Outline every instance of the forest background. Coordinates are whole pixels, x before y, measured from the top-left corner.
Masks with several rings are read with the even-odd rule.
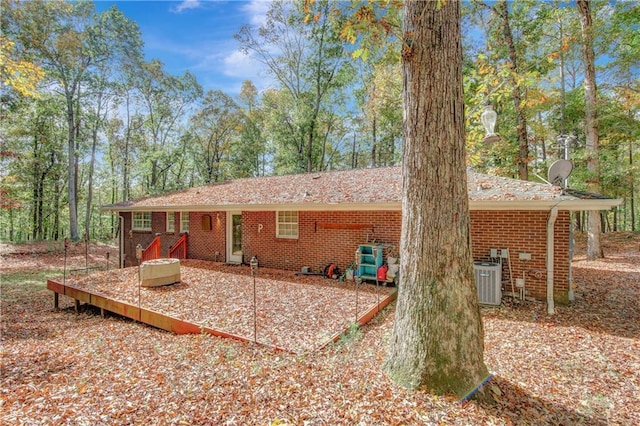
[[[0,120],[0,241],[112,238],[118,225],[113,216],[100,211],[101,205],[241,177],[397,165],[402,157],[402,85],[400,67],[399,19],[381,1],[366,9],[374,17],[357,16],[352,2],[272,2],[264,27],[240,26],[235,36],[240,50],[258,59],[275,82],[262,93],[248,80],[237,97],[219,90],[205,92],[193,74],[171,75],[159,60],[145,60],[140,28],[115,8],[98,13],[92,2],[1,1],[0,71],[2,78]],[[592,1],[593,27],[598,93],[597,116],[599,169],[596,176],[585,166],[593,154],[585,146],[584,70],[580,18],[573,2],[523,0],[486,2],[473,0],[464,4],[463,26],[465,95],[468,165],[481,172],[543,182],[552,161],[567,156],[575,163],[569,186],[578,189],[593,189],[592,182],[599,182],[599,193],[626,199],[623,205],[603,216],[604,230],[637,230],[640,224],[637,202],[640,153],[640,5],[636,2]],[[488,143],[479,118],[487,102],[497,111],[499,140]],[[363,49],[359,43],[361,27],[374,20],[369,37],[378,41]],[[577,214],[577,228],[583,227],[584,219]]]

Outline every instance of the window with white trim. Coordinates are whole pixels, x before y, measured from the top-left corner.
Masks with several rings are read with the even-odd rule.
[[[166,215],[166,232],[175,232],[175,213],[173,212],[167,212]]]
[[[283,238],[298,239],[298,211],[278,211],[276,218],[276,237]]]
[[[180,213],[180,232],[188,232],[189,230],[189,212],[184,212],[184,211]]]
[[[132,229],[136,231],[152,231],[152,223],[151,212],[133,212]]]

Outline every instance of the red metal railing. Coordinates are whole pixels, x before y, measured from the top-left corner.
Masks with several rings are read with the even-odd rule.
[[[161,246],[160,237],[156,236],[149,246],[143,251],[142,256],[142,261],[152,260],[160,258],[161,250]]]
[[[187,257],[187,238],[188,234],[184,234],[169,250],[169,258],[186,259]]]

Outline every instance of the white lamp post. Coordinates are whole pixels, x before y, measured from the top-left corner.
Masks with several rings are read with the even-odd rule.
[[[251,272],[253,277],[253,296],[254,318],[254,343],[257,342],[257,317],[256,294],[256,282],[255,278],[258,268],[259,263],[257,257],[254,255],[250,261]]]
[[[136,247],[136,257],[138,261],[138,312],[139,316],[138,321],[141,322],[141,262],[143,255],[143,249],[140,243]]]

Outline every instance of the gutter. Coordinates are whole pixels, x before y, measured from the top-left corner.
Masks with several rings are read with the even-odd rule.
[[[469,200],[469,206],[470,210],[536,210],[549,210],[560,203],[562,204],[562,210],[575,211],[588,211],[591,209],[600,211],[607,210],[622,204],[624,200],[622,198],[612,199],[591,199],[585,200],[564,196],[559,199],[535,200]]]
[[[402,207],[401,201],[375,202],[308,202],[293,201],[289,202],[245,204],[231,203],[192,204],[176,205],[166,204],[148,205],[108,205],[100,207],[102,212],[139,212],[162,211],[172,212],[179,211],[204,212],[219,211],[276,211],[283,210],[318,211],[400,211]],[[564,199],[532,200],[469,200],[469,211],[479,210],[502,211],[516,210],[537,211],[547,211],[562,202],[563,210],[576,211],[607,210],[623,203],[623,199],[607,199],[583,200],[566,197]]]

